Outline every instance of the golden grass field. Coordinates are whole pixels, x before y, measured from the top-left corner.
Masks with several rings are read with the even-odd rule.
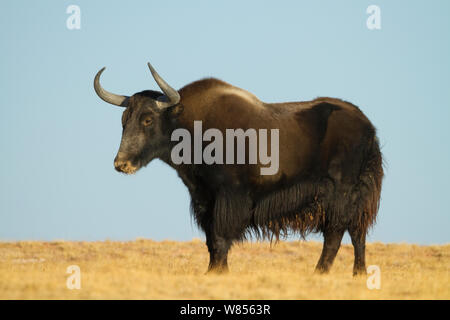
[[[229,256],[230,273],[223,275],[205,275],[208,262],[207,248],[201,240],[185,242],[167,241],[138,240],[127,242],[106,241],[102,242],[72,242],[66,241],[44,242],[0,242],[0,299],[450,299],[450,244],[444,245],[424,246],[405,244],[393,244],[371,243],[367,245],[367,265],[379,265],[381,272],[381,289],[368,290],[365,277],[352,278],[353,250],[352,245],[342,245],[329,275],[315,275],[313,271],[321,251],[321,243],[304,241],[269,243],[265,242],[237,244],[232,249]],[[81,290],[69,290],[66,286],[66,280],[70,276],[66,271],[69,265],[79,265],[81,272]]]

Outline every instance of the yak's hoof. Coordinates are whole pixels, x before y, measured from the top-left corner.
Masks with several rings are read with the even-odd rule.
[[[353,276],[356,277],[367,276],[367,273],[365,269],[355,269],[357,270],[353,270]]]
[[[316,267],[314,273],[317,274],[328,274],[329,272],[329,268],[321,267]]]
[[[229,271],[227,266],[216,266],[214,267],[209,267],[206,273],[207,274],[227,274]]]

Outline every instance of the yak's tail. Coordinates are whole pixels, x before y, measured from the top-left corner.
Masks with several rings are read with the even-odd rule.
[[[380,201],[382,181],[384,175],[382,154],[380,150],[379,142],[375,134],[375,129],[370,140],[370,142],[367,146],[365,159],[362,164],[362,168],[358,182],[353,189],[352,198],[356,206],[351,224],[351,228],[358,230],[360,235],[365,235],[376,221]]]

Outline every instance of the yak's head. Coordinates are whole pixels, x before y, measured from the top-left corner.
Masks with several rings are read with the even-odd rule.
[[[148,64],[153,77],[163,92],[151,91],[145,91],[137,93],[130,97],[113,94],[103,89],[100,84],[100,77],[105,68],[101,69],[97,74],[94,80],[94,88],[98,96],[105,101],[114,105],[126,108],[122,117],[122,124],[123,128],[122,137],[118,153],[114,160],[114,165],[117,171],[129,174],[132,174],[155,158],[163,156],[169,147],[170,133],[167,127],[172,121],[182,110],[180,103],[180,96],[178,92],[167,84],[158,74],[150,64]]]

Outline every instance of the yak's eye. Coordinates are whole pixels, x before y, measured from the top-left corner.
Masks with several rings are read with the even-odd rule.
[[[144,118],[142,122],[144,126],[148,126],[152,124],[153,121],[151,117],[148,116]]]

